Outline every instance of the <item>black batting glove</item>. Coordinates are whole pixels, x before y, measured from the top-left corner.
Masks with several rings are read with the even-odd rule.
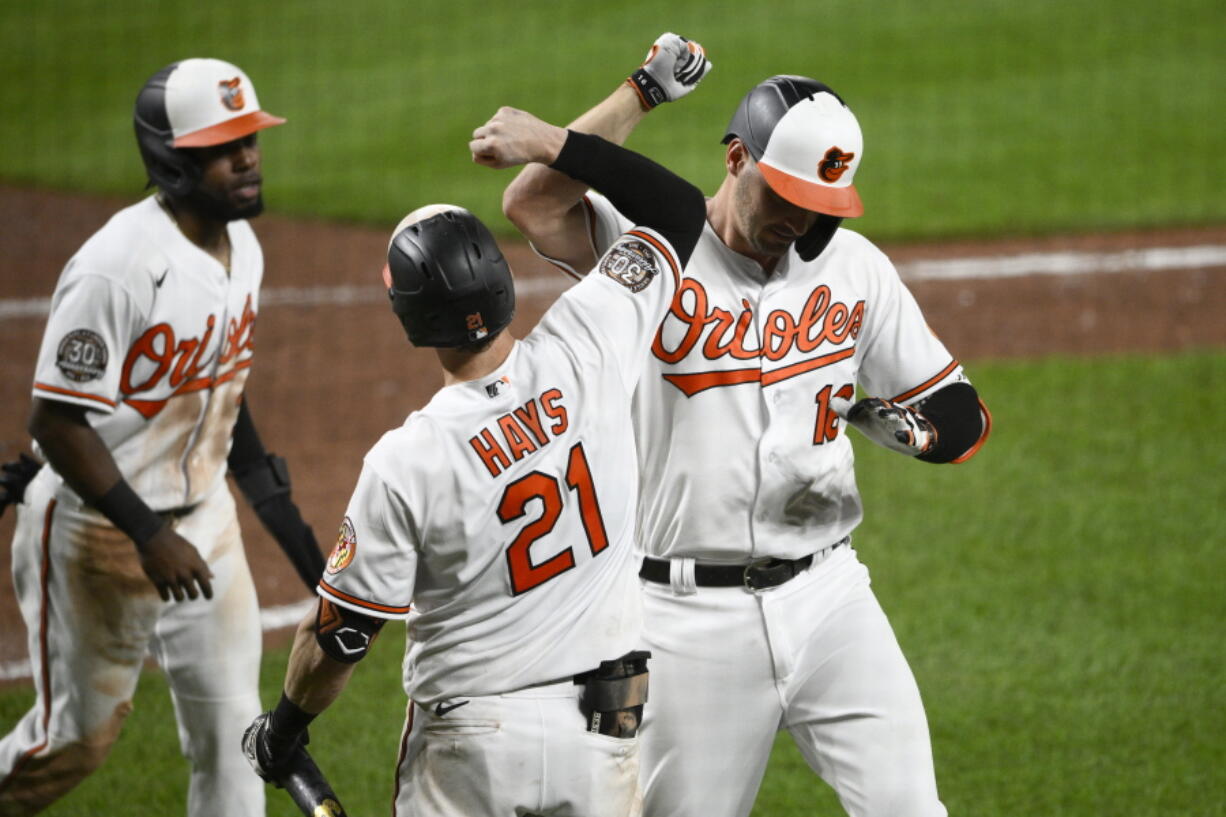
[[[282,774],[287,768],[296,749],[309,743],[309,735],[306,729],[292,735],[281,735],[274,731],[271,725],[272,711],[257,716],[245,731],[242,741],[242,750],[253,770],[263,779],[280,787]]]
[[[23,502],[25,489],[42,467],[42,463],[23,452],[19,454],[18,460],[0,465],[0,517],[8,505]]]

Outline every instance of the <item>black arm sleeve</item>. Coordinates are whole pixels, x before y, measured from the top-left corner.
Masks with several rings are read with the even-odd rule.
[[[244,397],[235,426],[228,465],[237,485],[265,527],[281,548],[308,589],[314,589],[324,569],[325,562],[312,529],[303,519],[291,496],[291,485],[287,463],[283,458],[264,450]]]
[[[933,463],[946,463],[954,461],[969,451],[981,438],[985,429],[977,391],[969,383],[961,382],[943,387],[915,407],[935,428],[938,436],[936,445],[926,453],[918,455],[917,459]]]
[[[228,457],[228,466],[231,471],[241,471],[248,466],[266,457],[266,452],[254,425],[245,396],[240,405],[239,413],[234,426],[232,444]]]
[[[568,130],[568,139],[551,167],[589,185],[607,197],[615,208],[636,224],[651,228],[665,237],[677,252],[682,266],[686,264],[701,234],[706,218],[705,198],[699,189],[652,160],[593,135]]]

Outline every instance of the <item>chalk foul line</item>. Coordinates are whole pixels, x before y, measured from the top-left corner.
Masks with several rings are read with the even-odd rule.
[[[1226,245],[1201,245],[1184,247],[1159,247],[1110,252],[1090,252],[1072,251],[925,260],[899,263],[897,267],[904,281],[953,280],[985,280],[1040,275],[1071,276],[1136,272],[1155,272],[1226,267]],[[377,286],[338,285],[328,286],[266,288],[261,294],[261,306],[296,307],[363,305],[382,303],[387,300],[386,292]],[[555,297],[571,285],[571,279],[560,274],[555,277],[534,277],[516,281],[516,291],[521,300],[542,297]],[[51,299],[45,298],[0,299],[0,321],[47,316]]]

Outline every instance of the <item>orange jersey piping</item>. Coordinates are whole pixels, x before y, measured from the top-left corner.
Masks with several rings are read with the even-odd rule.
[[[369,610],[396,615],[405,615],[410,611],[411,606],[396,606],[384,605],[364,600],[346,593],[332,586],[321,578],[318,586],[337,599]]]
[[[33,387],[37,390],[70,396],[94,401],[102,403],[112,408],[116,407],[117,403],[106,398],[51,385],[39,382],[35,382]]]

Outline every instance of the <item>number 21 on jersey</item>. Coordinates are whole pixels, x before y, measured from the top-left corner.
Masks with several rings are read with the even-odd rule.
[[[513,595],[519,595],[538,586],[575,566],[574,553],[569,546],[539,564],[533,564],[530,552],[533,543],[553,531],[564,508],[563,494],[557,477],[535,470],[507,486],[498,507],[498,515],[503,524],[509,524],[524,516],[528,503],[540,499],[544,510],[539,517],[524,526],[505,551]],[[582,522],[591,552],[595,557],[609,545],[589,467],[582,443],[576,443],[570,451],[565,478],[567,489],[576,495]]]

